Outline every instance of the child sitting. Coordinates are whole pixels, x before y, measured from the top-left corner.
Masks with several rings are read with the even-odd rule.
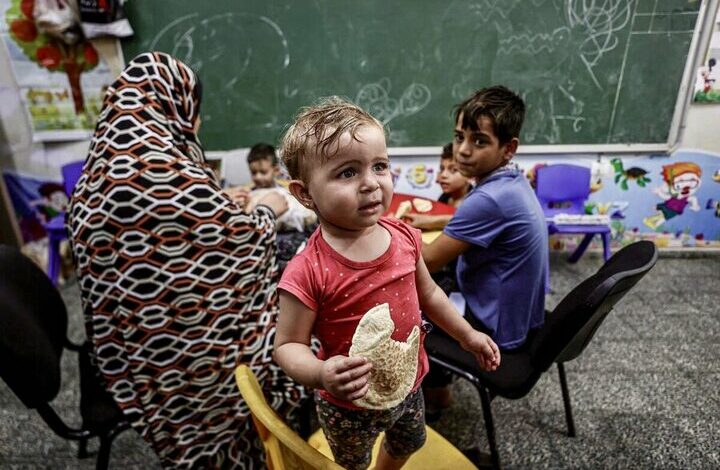
[[[436,181],[440,186],[443,191],[437,202],[439,202],[451,205],[458,208],[472,188],[471,179],[463,175],[458,169],[454,161],[452,150],[452,143],[448,143],[443,147],[440,159],[440,170]],[[441,230],[445,227],[452,217],[451,215],[432,215],[416,213],[408,213],[402,219],[414,227],[424,230]]]
[[[497,86],[479,90],[456,108],[453,150],[457,169],[468,178],[475,178],[476,184],[438,238],[423,248],[423,257],[431,273],[436,273],[449,263],[457,261],[456,271],[458,286],[467,304],[466,317],[474,327],[489,334],[502,350],[516,349],[524,346],[532,330],[540,327],[544,322],[545,274],[548,252],[547,229],[542,209],[522,172],[510,162],[518,147],[520,130],[524,119],[525,105],[521,98],[505,87]],[[428,379],[428,408],[445,408],[451,401],[447,378],[433,366]]]
[[[425,442],[423,402],[420,384],[428,368],[428,359],[423,346],[421,311],[473,353],[484,370],[494,370],[500,363],[499,350],[489,337],[473,329],[453,307],[446,296],[433,282],[421,258],[420,232],[398,220],[382,217],[392,198],[393,185],[382,124],[359,107],[338,98],[331,98],[301,112],[283,138],[282,157],[292,179],[288,188],[299,202],[316,212],[320,225],[310,238],[305,249],[288,264],[279,285],[280,306],[274,356],[278,364],[299,383],[317,389],[316,400],[319,419],[337,463],[349,469],[366,468],[369,464],[373,445],[380,431],[386,431],[377,462],[377,469],[398,468]],[[363,331],[378,332],[388,336],[367,350],[386,345],[407,353],[411,342],[417,347],[410,363],[392,364],[396,357],[351,353],[372,343]],[[392,387],[383,388],[393,376],[406,375],[408,368],[412,374],[407,391],[397,400]],[[321,347],[317,358],[309,348],[312,333],[320,340]],[[387,315],[383,323],[367,316],[384,311]]]
[[[249,191],[243,187],[233,188],[227,191],[238,203],[245,204],[249,210],[263,197],[271,192],[276,192],[284,196],[287,200],[288,210],[276,219],[277,232],[304,232],[306,228],[313,225],[316,221],[315,214],[301,205],[290,195],[285,186],[279,183],[277,179],[280,172],[276,151],[272,145],[264,143],[258,143],[251,148],[247,157],[247,161],[252,181],[252,185]]]
[[[276,180],[280,172],[275,147],[269,144],[263,143],[256,143],[250,150],[247,157],[247,161],[250,172],[253,185],[251,191],[259,189],[274,188],[279,186]]]
[[[517,149],[525,111],[524,100],[505,87],[496,86],[479,90],[456,108],[453,150],[456,164],[461,173],[476,180],[476,186],[468,195],[440,236],[431,244],[423,247],[423,257],[430,271],[435,272],[452,260],[458,258],[457,279],[470,313],[467,317],[475,327],[489,333],[502,350],[523,347],[531,330],[541,326],[544,320],[545,276],[548,252],[547,229],[544,215],[536,197],[523,174],[511,161]]]

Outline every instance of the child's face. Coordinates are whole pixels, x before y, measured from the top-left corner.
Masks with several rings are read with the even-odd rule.
[[[262,159],[250,163],[249,167],[253,184],[255,188],[270,188],[275,186],[274,179],[279,170],[277,165],[272,165],[271,161],[267,159]]]
[[[673,193],[683,197],[688,197],[694,193],[699,187],[701,182],[700,177],[693,173],[683,173],[673,179],[673,182],[671,190]]]
[[[307,192],[321,222],[328,228],[334,227],[344,230],[354,231],[372,227],[388,208],[392,197],[393,188],[384,134],[381,129],[374,125],[365,125],[357,130],[357,141],[347,133],[342,136],[338,153],[327,161],[323,163],[314,164],[308,173],[311,177],[306,186]]]
[[[469,179],[461,174],[456,165],[453,158],[442,158],[440,162],[440,170],[436,182],[441,186],[443,193],[451,194],[462,190],[468,186]]]
[[[508,143],[501,145],[493,129],[492,122],[488,117],[482,116],[478,119],[478,130],[462,129],[463,114],[458,117],[455,129],[453,143],[453,152],[458,170],[466,177],[474,177],[479,180],[510,161],[517,146],[518,140],[514,138]]]

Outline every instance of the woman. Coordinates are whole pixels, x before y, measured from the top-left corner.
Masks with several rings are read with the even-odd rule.
[[[87,334],[94,346],[97,363],[114,398],[132,424],[157,452],[164,467],[262,467],[263,453],[244,404],[239,398],[232,373],[238,364],[248,364],[259,379],[274,409],[289,412],[303,396],[303,390],[289,379],[270,361],[276,318],[275,212],[284,211],[282,197],[262,200],[252,213],[246,213],[222,192],[204,157],[197,135],[201,87],[191,68],[163,53],[145,53],[132,60],[108,91],[84,169],[73,195],[67,216],[85,312]]]

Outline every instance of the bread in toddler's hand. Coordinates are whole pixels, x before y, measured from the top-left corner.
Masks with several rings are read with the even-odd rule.
[[[404,342],[394,340],[390,337],[395,328],[390,314],[389,305],[385,303],[368,310],[360,321],[353,336],[349,353],[349,357],[358,356],[365,357],[373,366],[371,373],[369,390],[365,396],[352,402],[362,408],[379,410],[391,408],[401,403],[411,391],[416,380],[418,363],[418,355],[420,343],[420,331],[418,325],[414,326],[407,338]]]

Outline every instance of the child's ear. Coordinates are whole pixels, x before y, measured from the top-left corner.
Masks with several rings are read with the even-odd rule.
[[[519,138],[513,138],[504,145],[504,153],[503,158],[506,163],[510,161],[516,153],[519,143]]]
[[[313,203],[312,198],[307,189],[304,183],[300,180],[295,180],[290,181],[288,185],[288,189],[295,198],[300,203],[307,208],[312,210],[314,206]]]
[[[274,177],[275,177],[279,176],[280,172],[280,168],[279,165],[275,164],[273,168],[273,173]]]

